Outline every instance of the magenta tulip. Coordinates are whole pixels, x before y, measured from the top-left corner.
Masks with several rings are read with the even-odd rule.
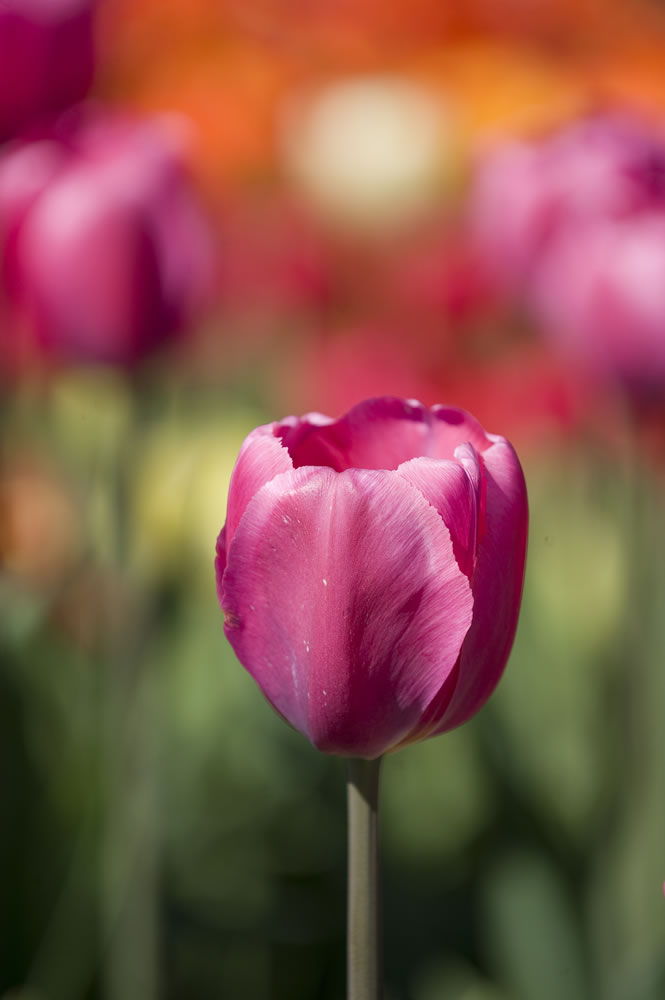
[[[0,141],[7,139],[40,117],[63,109],[84,97],[92,81],[94,66],[94,15],[98,0],[1,0],[0,5]]]
[[[529,297],[529,284],[545,253],[562,232],[611,219],[618,220],[644,212],[665,211],[665,141],[661,132],[640,119],[622,113],[584,118],[538,141],[513,141],[498,145],[479,161],[472,180],[469,201],[469,221],[475,247],[487,270],[504,289]]]
[[[79,122],[61,124],[42,138],[10,145],[0,158],[0,246],[7,294],[18,316],[27,320],[42,344],[57,357],[132,366],[192,321],[208,290],[213,266],[211,233],[185,168],[180,128],[170,120],[138,120],[125,116],[91,116]]]
[[[321,751],[372,759],[401,745],[449,730],[470,718],[484,704],[501,676],[514,638],[522,592],[528,516],[524,477],[514,450],[504,438],[486,433],[472,416],[461,410],[390,398],[366,400],[337,421],[316,413],[258,427],[244,441],[231,479],[226,522],[218,540],[216,566],[218,592],[225,619],[225,632],[237,655],[277,711]]]
[[[554,346],[599,375],[612,376],[636,391],[665,383],[665,212],[651,212],[577,228],[561,236],[543,258],[532,286],[532,311]]]
[[[536,325],[549,336],[551,344],[565,353],[567,361],[580,363],[589,373],[615,379],[635,390],[664,382],[665,366],[665,131],[647,120],[618,113],[595,116],[570,125],[537,142],[510,143],[495,150],[480,164],[471,189],[470,214],[472,231],[486,269],[504,290],[521,298]]]

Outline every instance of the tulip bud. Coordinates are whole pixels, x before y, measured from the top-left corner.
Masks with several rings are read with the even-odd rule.
[[[11,146],[0,159],[0,222],[4,220],[4,274],[9,296],[17,314],[27,318],[42,344],[59,357],[123,365],[135,364],[191,320],[206,291],[211,272],[212,252],[210,232],[187,177],[178,136],[165,120],[143,121],[117,117],[89,120],[67,137],[59,134]]]
[[[603,221],[568,232],[556,241],[539,268],[532,292],[534,313],[554,344],[601,375],[613,375],[636,387],[665,382],[665,213],[653,213]]]
[[[563,230],[605,219],[618,219],[639,211],[665,207],[665,147],[661,139],[645,123],[624,115],[590,117],[539,141],[514,141],[498,145],[480,159],[472,181],[469,204],[470,227],[476,247],[484,259],[486,268],[510,291],[528,291],[528,283],[542,256]]]
[[[471,227],[487,268],[504,288],[522,297],[539,326],[549,334],[553,343],[600,374],[617,376],[637,385],[665,378],[665,344],[662,334],[665,318],[665,136],[639,119],[617,115],[595,117],[575,124],[539,142],[509,144],[492,152],[478,169],[471,191]]]
[[[84,97],[92,81],[94,66],[93,25],[96,0],[3,0],[0,4],[0,141],[6,140],[37,118],[63,109]]]
[[[244,441],[231,479],[226,524],[218,539],[216,566],[218,592],[225,619],[225,633],[237,655],[273,706],[319,749],[334,754],[374,758],[401,745],[446,731],[466,721],[484,704],[502,675],[517,625],[524,571],[528,512],[525,483],[516,453],[505,439],[488,433],[465,411],[388,397],[362,402],[337,421],[316,413],[259,427]]]

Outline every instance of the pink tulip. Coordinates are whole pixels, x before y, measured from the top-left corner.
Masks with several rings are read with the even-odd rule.
[[[469,221],[474,244],[487,270],[501,286],[513,293],[528,295],[528,284],[544,253],[563,230],[605,219],[619,219],[642,211],[665,210],[665,144],[662,136],[642,120],[621,114],[589,117],[538,141],[517,140],[499,145],[480,160],[472,180],[469,201]]]
[[[93,26],[97,0],[0,0],[0,141],[7,139],[39,117],[61,110],[81,99],[87,92],[92,80],[94,65]]]
[[[460,725],[481,708],[499,680],[513,641],[520,605],[526,549],[527,501],[523,474],[513,448],[504,438],[487,433],[466,411],[386,397],[365,401],[336,421],[316,413],[262,426],[251,432],[242,446],[230,483],[226,524],[218,539],[216,566],[218,593],[225,617],[225,632],[238,657],[279,713],[324,752],[370,758]]]
[[[212,264],[211,236],[184,167],[180,135],[170,122],[157,119],[143,121],[117,116],[90,119],[72,129],[62,128],[42,138],[11,145],[0,158],[0,236],[5,284],[17,314],[27,318],[43,345],[60,357],[125,365],[136,363],[190,321],[207,290]]]
[[[554,345],[599,374],[616,376],[636,388],[665,380],[665,213],[654,212],[616,220],[607,220],[566,232],[556,241],[541,262],[531,290],[532,309],[541,326],[547,331]]]
[[[617,378],[635,390],[665,379],[665,133],[645,121],[622,114],[597,116],[573,124],[538,142],[511,143],[491,154],[479,168],[472,186],[471,221],[476,243],[484,255],[485,266],[505,289],[520,297],[537,326],[547,334],[552,345],[596,376]]]

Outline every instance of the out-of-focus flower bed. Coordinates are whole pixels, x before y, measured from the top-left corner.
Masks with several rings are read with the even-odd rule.
[[[317,753],[273,716],[224,641],[212,567],[231,468],[242,439],[255,424],[308,409],[338,415],[363,397],[392,394],[461,406],[514,442],[525,466],[532,510],[524,611],[506,676],[485,710],[466,727],[388,758],[383,779],[387,1000],[660,1000],[665,993],[664,629],[665,275],[665,13],[651,0],[413,2],[150,0],[0,1],[0,776],[0,999],[5,1000],[141,1000],[337,998],[344,985],[344,813],[342,764]]]

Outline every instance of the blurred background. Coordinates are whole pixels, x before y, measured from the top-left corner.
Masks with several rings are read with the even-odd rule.
[[[394,394],[459,405],[514,442],[525,466],[531,501],[530,550],[521,626],[505,678],[489,704],[468,726],[388,758],[382,773],[386,1000],[658,1000],[665,995],[665,614],[665,7],[653,0],[252,0],[1,0],[0,25],[0,996],[5,1000],[333,1000],[344,994],[345,811],[343,762],[318,754],[275,716],[225,643],[212,566],[231,468],[242,439],[254,425],[311,408],[336,416],[364,396]]]

